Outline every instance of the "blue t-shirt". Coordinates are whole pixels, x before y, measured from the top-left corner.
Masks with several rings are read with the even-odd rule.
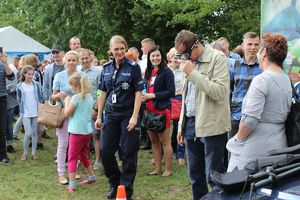
[[[84,98],[81,97],[81,94],[75,94],[75,95],[71,97],[71,103],[75,106],[75,110],[73,114],[69,119],[68,126],[68,132],[75,134],[87,135],[91,133],[92,133],[93,129],[92,128],[92,119],[93,103],[93,99],[91,95],[89,94]]]

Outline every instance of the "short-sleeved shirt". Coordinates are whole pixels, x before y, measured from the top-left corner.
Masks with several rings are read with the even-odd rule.
[[[71,98],[73,95],[73,94],[68,82],[69,77],[70,77],[67,71],[68,70],[64,70],[64,71],[57,73],[54,78],[53,87],[53,92],[54,90],[59,91],[61,91],[66,92]],[[82,72],[78,71],[76,72],[81,74],[79,75],[85,76],[87,75]],[[64,102],[63,98],[62,101]]]
[[[91,94],[95,103],[97,101],[97,97],[96,92],[97,94],[98,87],[100,83],[100,78],[102,70],[102,67],[97,67],[91,66],[89,69],[85,70],[83,69],[85,68],[81,68],[81,71],[87,74],[87,77],[90,82],[92,86]]]
[[[81,97],[81,94],[75,94],[71,99],[71,103],[75,106],[75,110],[73,114],[69,119],[68,124],[68,132],[75,134],[79,134],[86,135],[92,133],[93,129],[92,128],[92,119],[93,103],[93,99],[91,95],[87,94],[86,98]]]
[[[117,69],[113,60],[104,65],[101,76],[101,82],[99,86],[99,90],[107,92],[106,107],[106,115],[123,116],[130,116],[134,108],[135,92],[138,91],[143,91],[144,85],[141,75],[141,71],[139,65],[135,62],[129,59],[124,58],[120,65]],[[114,95],[116,97],[116,101],[114,103],[112,99]]]

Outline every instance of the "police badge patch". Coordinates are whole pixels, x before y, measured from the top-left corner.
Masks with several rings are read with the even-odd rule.
[[[122,89],[124,90],[128,90],[129,88],[129,84],[127,82],[123,82],[122,85]]]

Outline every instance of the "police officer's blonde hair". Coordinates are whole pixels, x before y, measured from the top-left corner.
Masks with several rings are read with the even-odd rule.
[[[109,44],[110,46],[110,48],[113,42],[117,43],[121,43],[124,44],[125,48],[128,49],[128,46],[126,40],[124,39],[125,38],[119,35],[116,35],[111,38]]]
[[[74,73],[76,74],[71,75],[68,81],[71,86],[79,87],[80,91],[81,97],[85,98],[87,94],[91,91],[91,86],[90,82],[87,78],[82,76],[78,73]]]

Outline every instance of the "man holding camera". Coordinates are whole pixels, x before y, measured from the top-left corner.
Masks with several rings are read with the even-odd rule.
[[[7,55],[3,54],[3,51],[1,46],[0,59],[0,162],[4,164],[10,164],[11,162],[7,156],[6,147],[6,142],[7,122],[7,94],[6,81],[6,77],[8,80],[12,80],[16,77],[15,76],[13,72],[9,66],[7,62]]]
[[[182,101],[182,109],[178,127],[178,133],[177,137],[179,145],[185,143],[187,155],[190,179],[192,186],[193,199],[198,200],[208,192],[206,178],[211,170],[224,171],[222,161],[227,137],[227,133],[230,129],[230,117],[229,100],[230,82],[227,58],[223,53],[213,49],[208,45],[204,46],[198,39],[197,35],[189,31],[183,30],[177,34],[175,41],[175,47],[178,55],[182,61],[183,69],[185,74]]]

